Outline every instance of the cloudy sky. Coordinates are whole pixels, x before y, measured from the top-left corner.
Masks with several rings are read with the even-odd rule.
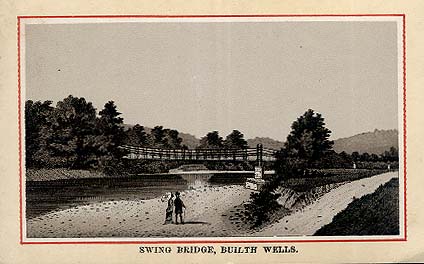
[[[368,131],[397,128],[397,71],[397,28],[395,22],[295,22],[141,23],[42,24],[26,25],[25,30],[25,78],[26,99],[59,101],[70,94],[90,100],[99,111],[107,101],[114,100],[126,123],[148,126],[162,125],[201,137],[209,131],[218,130],[223,137],[233,129],[239,129],[249,138],[262,135],[283,141],[289,132],[291,123],[309,108],[321,113],[334,139]]]

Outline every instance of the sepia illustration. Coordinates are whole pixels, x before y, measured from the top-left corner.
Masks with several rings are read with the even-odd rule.
[[[284,238],[331,239],[338,237],[357,239],[368,238],[402,238],[404,234],[404,141],[402,43],[402,18],[388,17],[291,17],[271,18],[267,17],[115,18],[28,18],[21,21],[21,40],[23,181],[22,198],[23,235],[28,242],[49,239],[108,239],[215,238]]]

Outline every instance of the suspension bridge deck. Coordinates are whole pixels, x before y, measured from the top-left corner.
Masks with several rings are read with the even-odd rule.
[[[171,160],[208,161],[275,161],[275,155],[276,151],[271,149],[266,149],[259,145],[255,148],[235,149],[166,149],[145,147],[125,145],[123,146],[119,147],[127,152],[124,158],[130,159],[151,160]]]

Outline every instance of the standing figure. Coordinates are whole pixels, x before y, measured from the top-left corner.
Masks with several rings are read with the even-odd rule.
[[[167,224],[172,223],[172,218],[173,212],[174,202],[173,198],[174,196],[171,192],[170,198],[168,200],[168,204],[166,210],[166,215],[164,224]]]
[[[182,224],[184,223],[182,215],[183,211],[183,208],[185,208],[185,206],[183,202],[180,198],[180,193],[178,192],[175,193],[176,197],[174,203],[175,207],[176,223],[177,225],[178,223],[178,216],[180,217],[180,221]]]

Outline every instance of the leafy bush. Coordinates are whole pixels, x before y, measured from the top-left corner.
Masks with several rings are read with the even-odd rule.
[[[269,183],[264,186],[264,190],[268,191],[263,191],[251,194],[251,202],[244,205],[246,210],[247,219],[252,223],[252,228],[256,228],[261,226],[269,221],[272,215],[278,210],[283,207],[276,201],[282,195],[274,192],[275,188]]]

